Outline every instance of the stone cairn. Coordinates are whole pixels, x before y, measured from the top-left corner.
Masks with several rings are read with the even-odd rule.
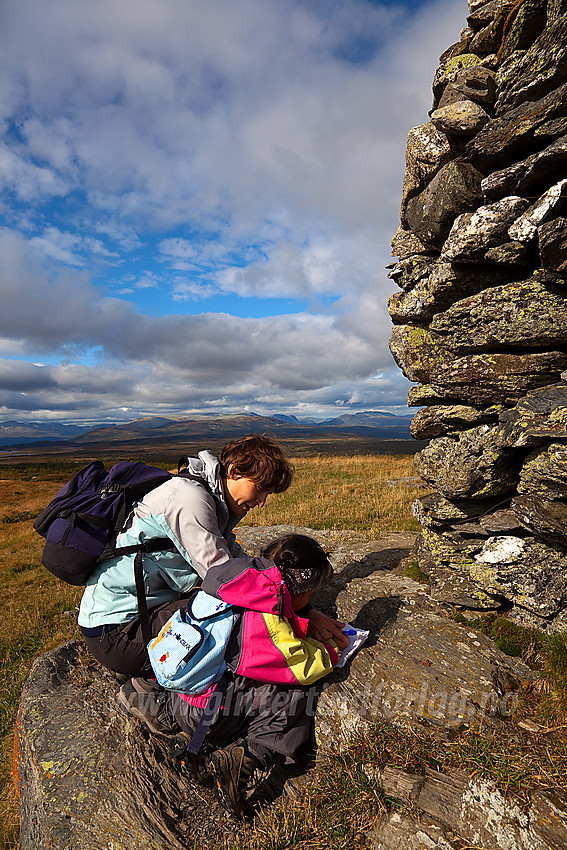
[[[412,420],[412,437],[430,442],[415,458],[417,472],[435,491],[414,503],[413,511],[422,526],[415,550],[419,566],[432,580],[434,598],[474,612],[505,611],[517,623],[553,632],[567,628],[567,199],[567,0],[469,0],[469,18],[459,41],[442,54],[433,82],[433,105],[429,121],[409,131],[400,225],[392,241],[392,254],[398,258],[388,274],[401,289],[388,300],[394,328],[389,348],[408,380],[418,383],[409,392],[408,406],[420,408]]]

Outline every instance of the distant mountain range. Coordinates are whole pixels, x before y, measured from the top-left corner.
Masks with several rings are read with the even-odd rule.
[[[6,421],[0,423],[0,447],[6,447],[58,441],[72,446],[83,447],[91,443],[157,443],[164,444],[183,441],[231,439],[251,433],[270,433],[283,437],[311,438],[337,436],[353,436],[383,439],[410,439],[409,427],[412,416],[398,416],[378,411],[370,411],[351,414],[346,414],[327,420],[301,419],[283,414],[264,416],[252,413],[245,413],[181,418],[145,417],[128,423],[97,426],[63,425],[56,423]]]

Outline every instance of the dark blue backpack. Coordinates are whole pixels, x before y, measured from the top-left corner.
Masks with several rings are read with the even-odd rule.
[[[139,544],[116,548],[116,535],[121,531],[134,504],[150,491],[173,477],[172,473],[140,462],[123,461],[116,464],[107,472],[101,461],[94,461],[76,473],[61,489],[52,501],[37,518],[32,527],[46,539],[41,560],[43,565],[55,576],[72,585],[83,586],[100,561],[119,555],[135,554],[134,573],[139,611],[145,644],[151,639],[143,573],[143,554],[175,549],[173,541],[166,537],[149,539]],[[178,474],[197,482],[213,495],[205,480],[181,468],[187,464],[187,458],[181,458],[178,465]]]
[[[119,554],[131,554],[140,550],[141,546],[114,548],[115,536],[122,528],[134,504],[148,492],[171,478],[171,473],[145,464],[123,461],[114,465],[108,473],[101,461],[94,461],[76,473],[62,488],[35,521],[32,527],[46,539],[42,555],[42,564],[57,577],[72,585],[84,585],[100,560]],[[164,538],[147,542],[145,552],[174,547],[172,542]]]

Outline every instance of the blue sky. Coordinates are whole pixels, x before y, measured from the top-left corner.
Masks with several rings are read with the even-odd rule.
[[[386,277],[392,236],[398,224],[406,139],[409,128],[428,120],[432,80],[439,54],[455,41],[466,24],[467,4],[458,0],[404,3],[348,0],[3,0],[0,9],[0,418],[98,422],[128,420],[140,416],[249,411],[323,417],[361,410],[404,412],[408,386],[386,347],[392,330],[385,303],[395,287]]]

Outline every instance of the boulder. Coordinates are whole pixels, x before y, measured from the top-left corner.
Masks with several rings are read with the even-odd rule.
[[[559,217],[540,225],[537,229],[539,251],[542,263],[544,267],[562,272],[567,272],[567,218],[563,217]]]
[[[392,264],[389,268],[388,278],[394,280],[400,289],[407,291],[411,290],[423,280],[428,278],[432,269],[435,265],[435,261],[432,258],[423,256],[413,256]]]
[[[488,114],[482,106],[469,100],[458,100],[438,108],[432,112],[431,120],[437,129],[448,136],[470,137],[476,134],[489,118]]]
[[[499,420],[503,439],[507,445],[515,447],[534,446],[542,443],[542,441],[567,439],[567,384],[563,381],[556,384],[548,385],[529,392],[515,407],[502,412]]]
[[[457,217],[452,227],[441,253],[442,259],[448,262],[470,263],[485,260],[487,250],[504,244],[509,241],[508,229],[526,209],[529,204],[525,199],[515,196],[510,196],[492,204],[480,207],[473,212],[465,213]]]
[[[541,148],[541,140],[537,135],[539,130],[550,141],[565,134],[565,126],[562,120],[551,124],[554,119],[564,118],[567,107],[567,83],[549,92],[535,102],[524,101],[507,113],[489,121],[485,125],[467,145],[468,161],[477,169],[485,174],[497,169],[501,169],[532,153]]]
[[[497,87],[494,75],[489,69],[480,64],[462,68],[455,76],[453,80],[446,85],[438,104],[437,109],[442,109],[458,101],[469,101],[482,107],[485,112],[491,112],[495,102],[497,93]]]
[[[406,210],[409,199],[420,193],[430,181],[436,172],[453,157],[450,144],[446,136],[435,127],[433,123],[429,122],[411,129],[407,137],[406,158],[406,167],[402,190],[401,213],[401,221],[403,226],[407,226]]]
[[[401,260],[424,254],[428,254],[431,250],[423,244],[410,230],[400,225],[397,230],[392,239],[391,246],[391,250],[392,256],[398,256]]]
[[[421,451],[415,455],[415,466],[419,475],[448,499],[479,499],[504,495],[512,490],[518,481],[519,471],[519,463],[510,450],[505,447],[497,428],[483,425],[446,437],[435,438]]]
[[[477,0],[473,3],[469,3],[469,14],[467,18],[467,22],[475,31],[479,31],[492,22],[500,10],[501,6],[501,0]]]
[[[455,303],[444,312],[434,316],[429,326],[440,344],[457,353],[480,351],[509,351],[514,348],[553,349],[567,344],[567,289],[562,279],[556,280],[555,274],[542,272],[527,280],[490,288]]]
[[[472,53],[467,53],[454,56],[441,63],[435,73],[433,83],[433,93],[436,100],[439,101],[447,85],[457,81],[465,69],[470,69],[480,64],[480,57]]]
[[[542,448],[536,449],[528,455],[522,467],[517,488],[519,493],[538,494],[548,499],[567,499],[567,445],[560,443],[553,443]]]
[[[474,210],[482,201],[481,183],[483,175],[470,163],[456,160],[452,160],[441,168],[422,192],[418,195],[409,199],[406,209],[406,219],[410,228],[424,244],[437,249],[441,248],[457,216],[465,212]]]
[[[482,424],[495,424],[502,409],[500,405],[494,405],[487,408],[481,409],[466,405],[436,405],[432,407],[426,407],[421,410],[413,417],[410,427],[411,436],[417,440],[423,440],[444,435],[456,431],[469,429]]]
[[[514,405],[532,389],[557,382],[567,362],[567,355],[561,351],[538,353],[493,353],[473,354],[457,358],[451,362],[444,362],[432,368],[429,375],[430,389],[421,396],[429,395],[430,401],[420,401],[419,403],[438,403],[444,399],[461,400],[465,403],[482,406],[497,403],[508,405]],[[438,336],[429,331],[430,336],[435,337],[438,351],[444,351]],[[413,356],[416,360],[420,357],[418,351],[413,351]]]
[[[392,355],[406,377],[412,381],[426,381],[434,369],[442,363],[453,359],[454,354],[441,344],[440,340],[425,327],[416,325],[395,326],[389,344]]]

